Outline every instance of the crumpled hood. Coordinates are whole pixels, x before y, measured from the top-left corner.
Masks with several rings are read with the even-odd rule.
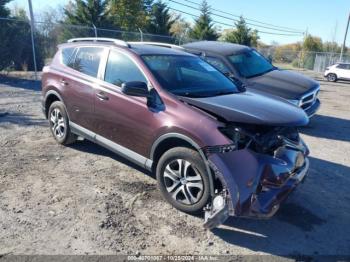
[[[226,121],[233,122],[251,124],[277,126],[303,126],[308,124],[309,119],[303,110],[298,107],[291,104],[282,99],[273,96],[263,95],[253,92],[248,91],[246,92],[212,97],[200,98],[180,97],[181,100],[187,103],[225,119]]]
[[[298,73],[286,70],[275,70],[258,77],[251,78],[247,80],[247,87],[261,91],[268,90],[268,93],[288,99],[297,99],[301,98],[301,96],[310,91],[313,90],[319,86],[318,82],[310,78]]]

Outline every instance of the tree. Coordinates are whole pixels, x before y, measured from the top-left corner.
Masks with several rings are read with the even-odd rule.
[[[169,12],[167,5],[160,0],[157,1],[157,2],[153,4],[150,15],[151,15],[150,19],[150,23],[148,27],[148,32],[151,33],[165,35],[169,35],[171,34],[170,30],[175,21]]]
[[[313,69],[316,55],[316,52],[321,52],[323,47],[322,41],[321,38],[312,36],[309,33],[305,38],[303,42],[302,49],[302,56],[303,66],[308,69]]]
[[[186,42],[189,36],[189,31],[190,25],[187,21],[180,17],[177,17],[177,18],[172,25],[170,29],[170,34],[171,32],[172,36],[176,38],[178,44],[183,44],[181,43]]]
[[[206,0],[203,0],[200,8],[201,12],[200,16],[195,20],[195,24],[189,34],[191,38],[201,40],[215,40],[219,37],[213,26],[211,15],[210,7],[207,2]]]
[[[10,22],[1,19],[0,24],[0,51],[1,49],[0,56],[0,70],[2,70],[9,65],[10,61],[10,56],[11,52],[10,47],[10,37],[9,32],[11,24]],[[0,0],[0,15],[1,17],[8,18],[10,14],[10,10],[5,6],[12,0]]]
[[[10,14],[10,10],[6,7],[7,4],[13,0],[0,0],[0,17],[9,17]]]
[[[106,25],[106,8],[107,2],[104,0],[75,0],[75,3],[67,5],[64,9],[64,13],[66,17],[64,22],[68,24],[91,26],[95,25],[97,27],[102,27]]]
[[[307,52],[321,52],[323,47],[321,38],[312,36],[309,33],[305,38],[303,44],[303,50]]]
[[[258,34],[258,30],[253,30],[251,34],[251,44],[250,46],[254,47],[258,47],[259,42],[258,41],[260,38]]]
[[[328,41],[323,43],[323,50],[324,52],[339,53],[341,52],[341,46],[337,45],[339,44],[335,42],[328,42]]]
[[[248,46],[252,46],[256,47],[258,43],[259,36],[258,35],[258,31],[256,30],[252,31],[252,29],[247,26],[245,19],[241,16],[238,22],[235,23],[235,29],[231,31],[226,34],[223,40],[229,42],[235,43]]]
[[[108,15],[109,19],[114,26],[123,30],[130,31],[136,31],[139,29],[144,29],[148,24],[150,19],[149,14],[151,10],[151,5],[152,1],[138,0],[110,0],[108,6]]]
[[[17,8],[13,10],[11,17],[10,12],[4,5],[10,1],[0,1],[0,11],[3,15],[7,15],[8,18],[12,18],[16,21],[6,21],[5,23],[1,20],[0,33],[0,70],[8,68],[19,70],[34,70],[33,61],[33,57],[32,53],[30,24],[24,9]],[[41,49],[39,48],[40,44],[40,35],[35,31],[35,37],[39,44],[35,46],[37,55],[37,64],[39,68],[43,65],[43,59]]]
[[[43,53],[45,58],[52,58],[57,50],[57,44],[61,42],[62,35],[64,32],[64,28],[68,29],[60,23],[64,18],[64,8],[58,8],[54,9],[52,8],[48,8],[40,14],[39,19],[42,23],[36,24],[36,28],[41,37],[42,43],[41,49]]]
[[[63,42],[70,38],[96,36],[92,26],[100,27],[104,27],[108,25],[106,9],[107,4],[107,0],[75,0],[69,2],[64,8],[64,15],[63,22],[64,26],[63,31],[59,36],[59,41]]]

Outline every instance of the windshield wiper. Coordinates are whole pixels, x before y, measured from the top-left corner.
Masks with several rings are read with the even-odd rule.
[[[275,70],[278,69],[277,67],[273,66],[273,67],[267,70],[260,73],[259,73],[249,76],[246,77],[249,78],[260,76],[263,75],[267,73]]]

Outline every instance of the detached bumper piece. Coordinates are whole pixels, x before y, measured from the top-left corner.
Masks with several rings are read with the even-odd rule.
[[[215,153],[208,156],[209,164],[218,179],[220,179],[227,194],[223,194],[225,206],[214,205],[214,201],[217,196],[213,199],[211,210],[206,210],[206,221],[204,226],[208,228],[212,228],[222,223],[227,219],[228,215],[237,216],[261,218],[268,218],[274,215],[277,211],[280,205],[296,187],[299,183],[303,181],[308,172],[309,166],[309,161],[307,158],[309,151],[304,143],[301,141],[298,145],[287,143],[276,150],[273,155],[258,154],[251,150],[245,149],[224,153]]]

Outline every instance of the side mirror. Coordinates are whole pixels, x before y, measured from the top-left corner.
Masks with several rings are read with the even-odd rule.
[[[131,96],[144,97],[150,97],[150,92],[149,92],[147,84],[145,82],[137,81],[129,81],[131,82],[126,82],[122,84],[122,92],[127,95]]]

